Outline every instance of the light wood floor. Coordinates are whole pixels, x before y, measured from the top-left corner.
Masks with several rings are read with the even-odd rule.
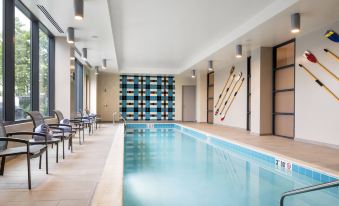
[[[32,160],[32,191],[27,190],[27,171],[25,155],[6,162],[5,175],[0,177],[0,206],[51,206],[76,206],[89,205],[97,184],[100,179],[105,164],[106,158],[109,152],[112,143],[114,130],[112,124],[103,124],[100,129],[94,131],[94,135],[90,136],[86,135],[84,144],[80,146],[77,137],[74,141],[74,153],[70,154],[67,149],[66,159],[62,160],[61,154],[59,160],[59,164],[55,163],[55,149],[49,149],[49,168],[50,174],[46,176],[43,163],[43,170],[38,170],[38,158]]]
[[[320,169],[333,174],[339,176],[339,149],[335,149],[323,146],[316,145],[302,142],[280,137],[274,136],[260,136],[252,135],[245,130],[225,126],[215,125],[204,123],[181,123],[186,126],[187,126],[212,134],[252,147],[258,148],[269,152],[284,156],[290,159],[306,164],[311,167]]]

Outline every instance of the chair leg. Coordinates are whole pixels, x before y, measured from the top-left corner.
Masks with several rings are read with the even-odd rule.
[[[46,174],[50,173],[49,172],[48,163],[48,146],[46,149]]]
[[[83,144],[85,141],[85,130],[86,129],[82,128],[83,136]]]
[[[56,151],[56,163],[58,163],[59,151],[59,146],[57,142],[56,144],[56,148],[57,146]]]
[[[41,169],[41,166],[42,154],[39,156],[39,169]]]
[[[71,134],[70,138],[70,142],[71,152],[73,152],[73,134]]]
[[[63,152],[63,159],[65,159],[65,149],[64,138],[62,138]]]
[[[31,189],[31,175],[30,160],[30,156],[31,155],[27,154],[27,162],[28,176],[28,188]]]
[[[1,162],[0,175],[3,176],[4,175],[4,171],[6,158],[4,155],[1,160]]]
[[[79,144],[81,145],[82,144],[81,141],[81,129],[79,129]]]

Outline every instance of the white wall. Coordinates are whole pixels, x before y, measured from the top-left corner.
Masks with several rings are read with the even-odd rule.
[[[65,117],[70,118],[70,101],[71,103],[70,96],[70,81],[71,83],[70,76],[70,47],[68,43],[66,42],[66,38],[62,37],[56,37],[55,40],[55,109],[60,110],[63,114]]]
[[[272,48],[268,47],[261,47],[252,51],[251,64],[251,103],[250,107],[251,115],[251,132],[255,134],[261,135],[268,134],[272,134],[272,71]]]
[[[242,77],[246,77],[245,78],[244,82],[232,104],[228,112],[224,121],[221,121],[221,117],[219,114],[214,116],[214,124],[225,125],[246,129],[246,118],[247,108],[246,110],[247,102],[247,83],[246,79],[247,73],[247,61],[244,56],[243,59],[235,65],[234,72],[237,76],[239,72],[243,72]],[[229,75],[230,70],[232,65],[226,65],[221,69],[216,68],[214,76],[215,80],[214,81],[214,102],[216,103],[220,94]],[[230,94],[231,88],[229,92]],[[232,95],[233,97],[233,92]]]
[[[97,78],[97,104],[96,102],[97,107],[97,111],[98,115],[100,115],[102,119],[102,121],[112,121],[114,112],[119,112],[119,74],[104,73],[100,73]],[[118,117],[117,115],[115,120],[119,120],[119,115]],[[107,103],[107,107],[105,106]]]
[[[90,111],[93,113],[97,113],[97,74],[96,76],[94,72],[91,72],[90,75]]]
[[[295,100],[295,138],[301,140],[315,142],[317,142],[339,146],[339,102],[332,97],[312,80],[297,64],[301,63],[305,66],[338,96],[339,96],[339,85],[337,81],[332,78],[317,65],[309,62],[302,56],[305,50],[309,50],[316,56],[319,61],[339,77],[339,62],[327,54],[322,50],[325,48],[329,49],[336,54],[339,55],[339,50],[338,43],[333,42],[325,38],[324,35],[327,29],[332,29],[335,31],[339,32],[339,21],[334,24],[329,26],[328,26],[296,39],[296,71]]]
[[[183,74],[179,75],[176,75],[175,78],[175,120],[177,121],[181,121],[182,119],[182,86],[191,85],[196,85],[196,80],[187,75]]]
[[[207,122],[207,69],[205,69],[197,71],[196,80],[196,121],[199,122]]]

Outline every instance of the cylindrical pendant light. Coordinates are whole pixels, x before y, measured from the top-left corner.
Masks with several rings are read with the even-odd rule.
[[[75,60],[75,53],[74,48],[71,47],[70,50],[70,60]]]
[[[82,51],[82,56],[83,60],[87,60],[87,48],[83,48]]]
[[[99,66],[95,66],[95,75],[98,75],[99,73]]]
[[[74,44],[75,40],[74,29],[73,27],[68,27],[67,30],[67,42],[70,44]]]
[[[237,58],[241,58],[242,56],[242,46],[243,45],[240,44],[236,45],[236,56]]]
[[[295,13],[291,15],[291,31],[292,33],[296,33],[300,32],[300,15],[299,13]]]
[[[107,68],[107,61],[108,60],[104,59],[102,61],[102,68],[105,69]]]
[[[208,71],[213,71],[213,62],[211,59],[208,63]]]
[[[84,1],[82,0],[74,0],[74,16],[75,14],[74,18],[77,20],[82,20],[84,16]]]
[[[192,78],[196,78],[196,72],[194,68],[192,71]]]

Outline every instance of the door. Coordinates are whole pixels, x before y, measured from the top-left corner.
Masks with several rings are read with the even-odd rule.
[[[117,85],[115,85],[117,80],[115,78],[114,80],[114,75],[106,74],[102,75],[98,75],[97,84],[97,97],[98,95],[97,102],[97,109],[102,121],[112,121],[113,119],[114,105],[114,101],[118,96],[118,91],[116,90],[119,90]]]
[[[196,87],[194,86],[183,86],[183,101],[182,106],[183,104],[182,111],[183,121],[196,121]]]

